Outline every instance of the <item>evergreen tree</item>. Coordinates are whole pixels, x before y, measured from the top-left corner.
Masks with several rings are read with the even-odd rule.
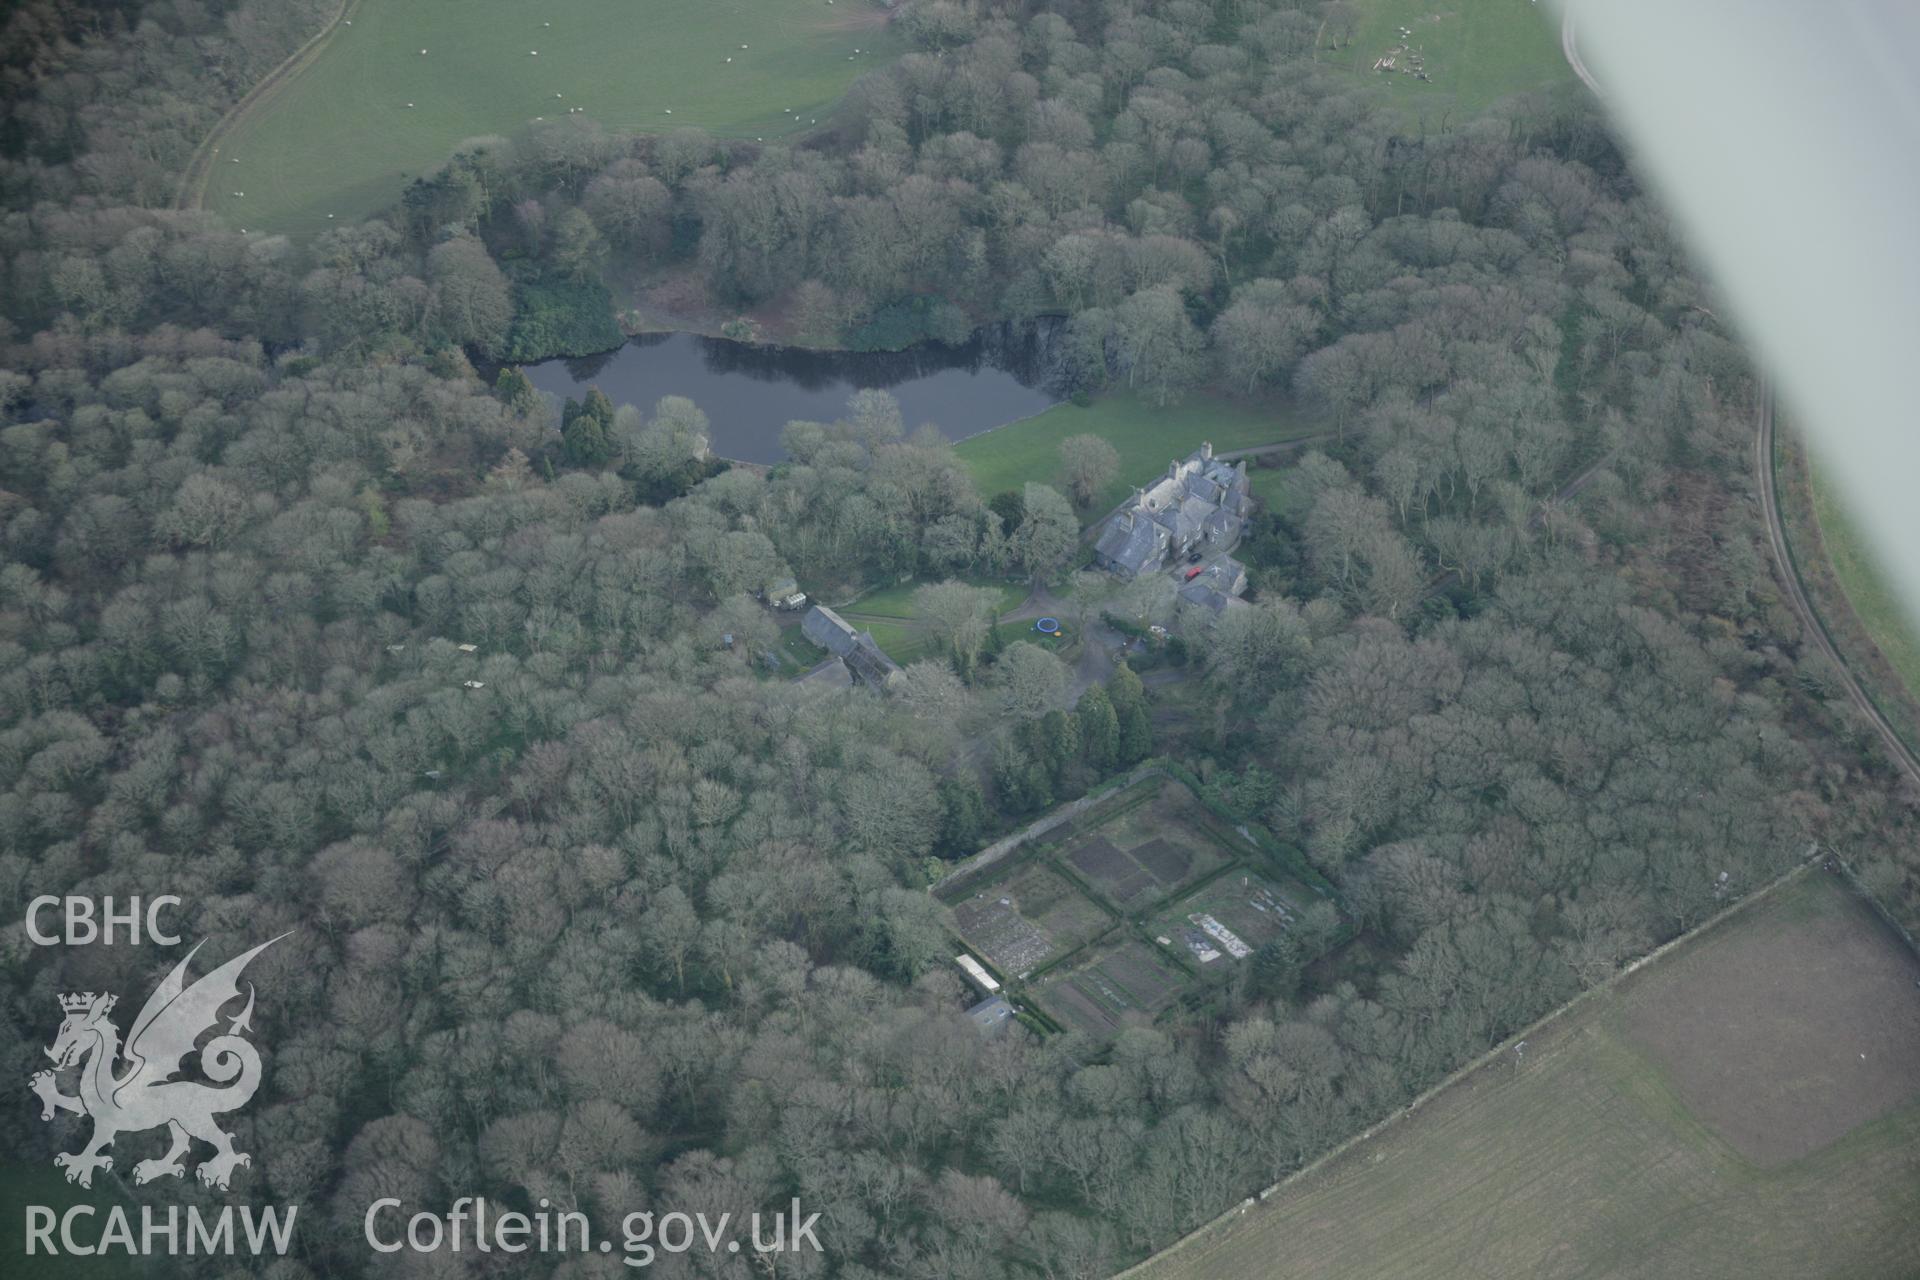
[[[1043,768],[1056,790],[1064,783],[1067,771],[1079,753],[1080,742],[1077,723],[1074,717],[1064,710],[1052,710],[1032,724],[1033,754],[1037,763]]]
[[[1133,764],[1145,758],[1152,750],[1151,725],[1146,706],[1144,688],[1138,676],[1122,663],[1107,684],[1107,692],[1117,720],[1118,736],[1118,764]]]
[[[524,412],[538,402],[538,393],[531,381],[518,366],[506,366],[501,369],[496,379],[495,392],[499,399],[517,412]]]
[[[938,850],[948,857],[961,857],[974,851],[983,839],[987,825],[987,812],[985,800],[978,786],[969,780],[949,778],[940,782],[939,791],[942,811]]]
[[[1075,712],[1081,747],[1090,765],[1097,771],[1104,772],[1112,767],[1119,753],[1119,726],[1112,702],[1103,688],[1093,685],[1081,696]]]
[[[996,610],[992,615],[981,649],[982,654],[990,660],[998,657],[1005,647],[1000,628],[1000,613]]]
[[[562,438],[569,460],[579,466],[596,468],[605,466],[615,455],[613,426],[614,409],[610,401],[597,387],[591,387],[583,402],[577,404],[569,399],[563,409]]]

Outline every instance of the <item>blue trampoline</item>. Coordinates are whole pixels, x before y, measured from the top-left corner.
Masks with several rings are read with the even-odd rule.
[[[1035,629],[1043,634],[1052,635],[1059,633],[1060,627],[1057,619],[1050,617],[1044,617],[1037,620],[1035,624]]]

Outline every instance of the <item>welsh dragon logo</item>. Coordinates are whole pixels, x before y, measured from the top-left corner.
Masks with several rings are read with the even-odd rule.
[[[139,1161],[133,1168],[134,1182],[143,1184],[162,1176],[181,1177],[193,1138],[215,1147],[215,1154],[199,1164],[196,1176],[209,1187],[226,1190],[235,1168],[251,1164],[251,1156],[233,1149],[233,1136],[221,1130],[214,1116],[241,1108],[253,1097],[262,1075],[259,1053],[240,1033],[250,1031],[255,992],[249,982],[245,1007],[199,1051],[199,1068],[215,1084],[173,1079],[203,1033],[218,1026],[221,1009],[239,996],[239,977],[248,964],[279,937],[241,954],[188,986],[187,967],[201,944],[196,945],[155,989],[134,1021],[125,1042],[125,1061],[117,1028],[109,1018],[118,997],[90,992],[60,996],[64,1019],[48,1055],[56,1066],[33,1074],[28,1085],[42,1100],[42,1121],[63,1110],[92,1118],[92,1137],[83,1150],[53,1157],[69,1181],[88,1188],[96,1169],[112,1169],[112,1158],[102,1153],[120,1134],[167,1126],[171,1148],[159,1158]],[[55,1073],[79,1067],[77,1097],[60,1093]]]

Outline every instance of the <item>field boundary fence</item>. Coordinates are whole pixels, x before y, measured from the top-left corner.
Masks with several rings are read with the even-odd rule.
[[[1807,858],[1764,886],[1626,965],[1603,981],[1583,991],[1443,1077],[1408,1102],[1291,1173],[1197,1227],[1163,1249],[1114,1275],[1111,1280],[1133,1280],[1212,1232],[1222,1228],[1289,1186],[1312,1177],[1336,1160],[1414,1113],[1439,1094],[1496,1060],[1565,1015],[1608,994],[1634,974],[1678,948],[1707,935],[1724,922],[1753,907],[1821,865],[1824,856],[1815,845]],[[1858,889],[1849,873],[1849,885]]]

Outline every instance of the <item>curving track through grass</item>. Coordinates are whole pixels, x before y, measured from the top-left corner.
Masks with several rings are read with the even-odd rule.
[[[1897,769],[1916,786],[1920,788],[1920,761],[1863,686],[1839,650],[1811,602],[1794,561],[1780,512],[1774,454],[1775,414],[1771,387],[1763,388],[1757,412],[1755,443],[1755,464],[1770,548],[1790,606],[1800,619],[1806,635],[1837,672],[1846,695],[1881,740]]]

